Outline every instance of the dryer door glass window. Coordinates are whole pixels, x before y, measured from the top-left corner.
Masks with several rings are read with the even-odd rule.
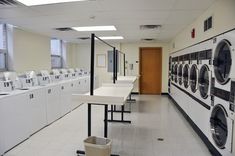
[[[194,65],[191,67],[190,74],[190,85],[192,92],[194,92],[195,93],[197,89],[197,77],[198,77],[197,73],[197,69],[196,65]]]
[[[214,68],[215,76],[217,80],[220,84],[226,84],[229,79],[229,75],[230,73],[232,60],[231,57],[230,45],[229,45],[228,41],[224,40],[217,45],[215,52],[214,61]]]
[[[178,69],[178,65],[176,64],[174,68],[175,74],[175,78],[174,76],[175,81],[174,79],[175,83],[179,82],[177,81]]]
[[[228,133],[228,129],[226,115],[227,117],[225,110],[222,105],[216,105],[213,110],[212,113],[210,121],[212,136],[214,141],[218,148],[223,149],[224,149],[225,145],[227,141]]]
[[[183,79],[184,87],[187,88],[188,88],[189,84],[188,86],[189,82],[188,84],[189,80],[189,66],[187,65],[185,65],[183,69]]]
[[[172,65],[171,68],[171,80],[174,81],[174,65]]]
[[[208,97],[209,85],[209,68],[205,65],[203,65],[200,70],[199,77],[199,89],[201,97],[205,99]]]
[[[179,84],[182,85],[182,75],[183,65],[181,63],[178,69],[178,74]]]

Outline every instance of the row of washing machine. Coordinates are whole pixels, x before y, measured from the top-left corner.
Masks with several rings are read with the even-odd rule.
[[[234,105],[235,86],[235,29],[208,40],[177,52],[176,53],[172,53],[169,59],[169,94],[178,104],[197,126],[202,131],[209,141],[214,147],[212,151],[216,155],[230,156],[235,154],[233,143],[235,144],[234,124],[235,117],[234,112],[235,103]]]

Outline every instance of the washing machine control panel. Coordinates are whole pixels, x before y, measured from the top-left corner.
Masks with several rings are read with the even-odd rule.
[[[235,81],[232,81],[231,84],[231,89],[229,103],[230,101],[230,110],[233,112],[235,112],[235,98],[234,100],[235,96]]]

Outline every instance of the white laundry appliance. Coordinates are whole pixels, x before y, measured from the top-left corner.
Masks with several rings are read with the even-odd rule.
[[[214,88],[215,83],[212,83],[212,88],[213,86],[212,93],[212,108],[210,118],[210,122],[209,126],[210,130],[210,135],[209,139],[219,153],[224,156],[233,156],[234,154],[233,150],[232,149],[233,142],[234,122],[234,109],[235,81],[232,81],[229,95],[221,90]],[[224,100],[228,98],[230,99],[228,100]]]
[[[183,75],[183,86],[184,90],[188,91],[189,89],[189,79],[190,65],[189,66],[190,59],[190,55],[189,54],[185,54],[184,56],[184,60]]]
[[[183,65],[184,67],[183,55],[180,55],[179,58],[179,63],[178,67],[177,71],[178,69],[177,73],[178,75],[177,74],[178,80],[178,84],[181,88],[182,87],[183,81]]]
[[[66,69],[60,69],[60,73],[62,78],[62,80],[67,80],[71,78],[70,76],[71,76],[68,72],[68,70]]]
[[[73,68],[69,68],[71,69],[68,69],[68,73],[70,78],[74,79],[78,77],[78,72],[77,74]]]
[[[19,75],[19,79],[21,83],[21,85],[20,89],[24,90],[28,90],[30,87],[37,86],[38,84],[38,80],[35,72],[33,71],[27,71],[29,72],[25,72],[24,74]]]
[[[190,63],[191,67],[190,68],[189,81],[190,91],[191,95],[195,96],[196,91],[197,93],[198,87],[198,71],[199,73],[198,68],[198,52],[193,52],[195,53],[191,53],[190,56]]]
[[[210,141],[221,154],[222,155],[235,155],[232,152],[233,135],[234,123],[234,91],[235,65],[233,61],[235,58],[235,31],[231,31],[218,36],[213,39],[213,62],[212,83],[212,87],[211,91],[212,97],[212,102],[211,104],[213,108],[211,114],[210,122],[211,134]]]
[[[51,78],[49,72],[46,70],[41,70],[37,75],[39,85],[42,86],[44,86],[50,83],[51,83]]]
[[[51,74],[50,72],[52,82],[57,82],[62,80],[63,78],[59,70],[57,69],[52,69]]]

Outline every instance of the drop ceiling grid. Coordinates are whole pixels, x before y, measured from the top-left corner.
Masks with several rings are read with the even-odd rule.
[[[172,38],[185,27],[191,23],[207,9],[216,0],[137,0],[97,0],[95,1],[77,2],[58,4],[38,6],[28,7],[23,6],[19,7],[9,7],[0,9],[0,20],[5,21],[11,24],[22,27],[24,29],[34,31],[46,35],[54,37],[59,37],[63,39],[71,40],[75,41],[77,37],[85,37],[90,35],[90,32],[83,33],[74,31],[70,32],[60,32],[53,30],[53,28],[60,27],[86,26],[91,25],[115,25],[119,29],[115,32],[97,32],[97,34],[101,36],[108,35],[121,35],[126,38],[123,42],[132,40],[133,41],[138,41],[142,38],[156,38],[160,40],[168,40]],[[138,26],[142,24],[161,24],[162,28],[156,32],[152,31],[140,31]],[[94,16],[94,20],[90,18]]]

